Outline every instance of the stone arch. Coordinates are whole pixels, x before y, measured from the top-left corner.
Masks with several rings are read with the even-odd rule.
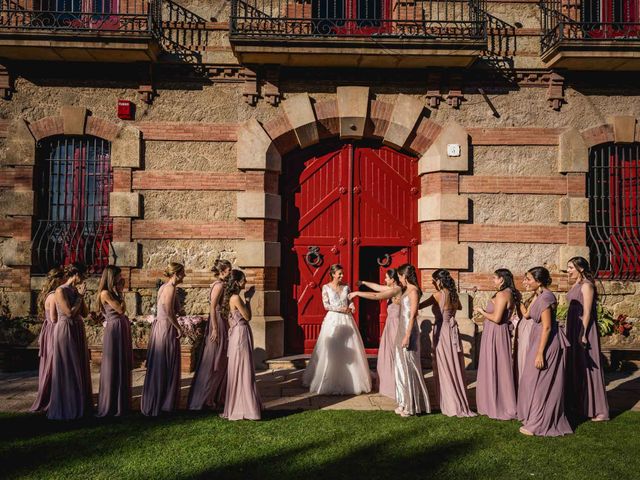
[[[579,131],[574,128],[566,129],[559,137],[558,164],[558,171],[569,176],[577,176],[583,183],[589,170],[589,148],[608,142],[619,143],[632,143],[640,141],[640,123],[635,116],[628,115],[608,116],[605,123]],[[568,195],[560,199],[559,208],[559,222],[567,224],[573,223],[584,224],[589,223],[589,200],[586,196],[576,197]],[[572,256],[580,256],[589,258],[589,249],[586,245],[567,245],[560,248],[558,260],[558,265],[562,268]]]
[[[428,119],[423,101],[400,93],[393,103],[371,99],[368,87],[347,86],[338,88],[335,97],[317,102],[305,93],[293,96],[283,102],[277,115],[263,124],[252,118],[239,127],[237,139],[237,169],[249,173],[261,173],[265,176],[260,190],[237,192],[237,217],[242,220],[259,219],[276,224],[281,219],[281,200],[276,179],[281,170],[283,156],[298,148],[304,149],[330,139],[373,139],[419,158],[418,174],[422,177],[422,195],[418,205],[418,222],[456,222],[468,220],[468,198],[458,194],[458,180],[453,186],[442,174],[468,171],[469,162],[469,136],[467,131],[455,122],[442,125]],[[257,348],[265,350],[266,359],[282,355],[284,331],[280,310],[279,291],[256,292],[253,325]],[[418,248],[418,267],[423,268],[438,268],[467,269],[469,259],[468,246],[458,243],[457,229],[454,237],[446,238],[435,235],[423,235],[423,242]],[[280,264],[280,245],[275,236],[259,241],[244,241],[238,246],[237,258],[238,266],[252,268],[278,268]],[[450,144],[459,146],[459,152],[447,152]]]

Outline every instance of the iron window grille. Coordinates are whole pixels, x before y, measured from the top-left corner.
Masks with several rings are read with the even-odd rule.
[[[640,280],[640,143],[624,145],[609,143],[590,148],[589,169],[587,181],[587,193],[589,200],[590,219],[587,228],[587,239],[590,250],[590,262],[598,277],[602,279]]]
[[[37,209],[32,246],[34,273],[46,273],[50,268],[78,261],[86,264],[90,273],[100,273],[108,263],[110,247],[113,235],[113,223],[109,215],[109,194],[113,189],[113,174],[110,162],[110,142],[91,136],[56,136],[39,143],[38,160],[35,178]]]

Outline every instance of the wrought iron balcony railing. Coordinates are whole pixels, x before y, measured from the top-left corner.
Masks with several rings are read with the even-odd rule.
[[[132,35],[148,35],[157,37],[161,28],[161,0],[0,0],[0,31],[39,33],[48,31],[75,33],[85,32],[101,35],[117,34]]]
[[[591,42],[604,41],[615,42],[636,41],[640,40],[640,4],[634,0],[615,0],[611,1],[603,0],[542,0],[540,4],[542,29],[541,48],[543,54],[547,52],[565,40],[573,42]]]
[[[486,25],[485,0],[231,0],[231,15],[230,22],[231,38],[264,39],[304,39],[383,38],[437,40],[486,40]]]

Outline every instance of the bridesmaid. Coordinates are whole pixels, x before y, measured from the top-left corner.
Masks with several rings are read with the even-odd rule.
[[[476,393],[477,413],[499,420],[509,420],[517,418],[516,391],[515,387],[510,330],[510,320],[514,312],[520,313],[520,294],[515,286],[512,273],[506,269],[499,269],[494,272],[493,279],[497,292],[488,303],[485,310],[477,306],[474,310],[485,318],[480,348]]]
[[[58,317],[54,331],[51,390],[51,397],[47,415],[49,419],[68,420],[81,418],[92,409],[92,390],[88,351],[84,323],[82,317],[87,315],[88,311],[83,297],[86,292],[86,286],[84,282],[87,268],[81,263],[73,263],[64,267],[65,282],[54,291],[55,305]]]
[[[576,403],[578,415],[589,418],[593,421],[603,421],[609,419],[609,410],[601,361],[600,342],[596,323],[597,319],[597,291],[588,261],[582,257],[573,257],[568,261],[567,268],[569,279],[574,281],[574,285],[567,294],[567,301],[569,305],[566,330],[570,347],[569,352],[567,385],[572,401]]]
[[[103,339],[103,346],[97,412],[97,417],[112,416],[122,416],[130,410],[131,396],[131,381],[132,355],[131,332],[122,290],[124,280],[121,276],[121,269],[115,266],[108,265],[103,272],[98,289],[97,301],[100,311],[104,312],[105,324]]]
[[[551,436],[560,436],[573,433],[565,414],[564,395],[564,384],[568,342],[563,329],[559,327],[555,317],[557,301],[555,295],[547,288],[551,283],[551,276],[545,267],[535,267],[527,271],[528,283],[535,292],[529,311],[533,324],[530,338],[530,342],[523,373],[519,386],[518,405],[518,419],[523,422],[520,432],[526,435]]]
[[[395,399],[396,395],[395,372],[395,340],[397,335],[400,309],[400,299],[402,294],[400,290],[396,295],[387,301],[387,314],[385,326],[380,341],[377,363],[377,370],[379,386],[378,392],[386,396]],[[384,286],[371,282],[363,281],[359,283],[377,292],[383,291],[391,287],[399,287],[400,285],[396,269],[389,269],[386,273]]]
[[[185,276],[184,265],[171,261],[164,274],[169,279],[159,288],[157,296],[157,316],[152,327],[148,348],[146,365],[147,370],[144,382],[141,403],[141,412],[147,416],[157,416],[162,412],[170,412],[176,409],[180,394],[180,339],[182,332],[177,320],[177,314],[179,310],[176,287],[182,282]]]
[[[209,320],[204,338],[204,346],[192,382],[188,400],[188,409],[193,410],[202,410],[205,406],[214,409],[223,407],[226,390],[228,337],[228,327],[227,320],[220,315],[220,306],[223,296],[225,282],[231,270],[231,263],[227,260],[218,259],[211,270],[216,278],[210,289],[210,311]]]
[[[249,292],[246,293],[247,303],[243,301],[239,294],[244,288],[246,283],[245,275],[242,271],[234,269],[229,276],[225,291],[221,312],[229,319],[228,373],[224,411],[221,416],[230,420],[260,420],[262,406],[256,383],[253,355],[253,337],[249,322],[251,318],[251,312],[249,304],[250,297]]]
[[[417,318],[420,297],[422,293],[419,287],[415,268],[409,264],[403,264],[397,271],[400,286],[392,286],[388,289],[376,293],[370,292],[354,292],[349,295],[349,300],[356,296],[368,299],[376,300],[389,299],[400,296],[400,306],[398,326],[395,342],[395,370],[396,400],[398,404],[395,413],[403,417],[413,416],[422,412],[430,413],[430,407],[427,388],[424,379],[421,366],[419,346],[420,333]]]
[[[434,327],[433,342],[435,352],[434,359],[434,374],[438,388],[438,397],[441,412],[446,416],[471,417],[477,415],[470,410],[464,375],[464,361],[455,314],[461,307],[455,283],[449,272],[444,269],[438,269],[432,273],[432,282],[437,292],[419,306],[424,307],[431,305],[436,322]]]
[[[519,380],[522,376],[528,350],[531,331],[534,323],[529,316],[529,308],[533,297],[530,297],[520,303],[519,309],[520,317],[515,328],[514,337],[515,346],[514,357],[515,369],[514,367],[516,391],[519,391]],[[523,283],[527,292],[531,291],[531,289],[527,275],[524,276]]]
[[[39,366],[38,389],[37,396],[30,410],[33,412],[40,411],[46,411],[50,400],[51,388],[54,330],[57,319],[57,312],[55,304],[54,292],[59,287],[62,282],[63,276],[63,270],[60,268],[53,268],[48,273],[41,291],[38,297],[38,312],[40,317],[44,319],[39,338],[39,355],[40,359]]]

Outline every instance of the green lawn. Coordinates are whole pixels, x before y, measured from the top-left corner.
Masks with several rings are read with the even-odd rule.
[[[382,478],[390,480],[409,478],[532,478],[623,479],[640,478],[640,412],[627,412],[606,423],[583,423],[574,435],[562,438],[532,438],[519,435],[517,422],[498,422],[485,418],[453,419],[437,414],[405,419],[388,412],[332,411],[308,411],[304,412],[267,412],[267,418],[260,422],[228,422],[208,413],[194,414],[183,412],[160,419],[145,418],[137,414],[118,420],[89,419],[72,423],[50,422],[40,415],[18,414],[0,414],[0,473],[3,478],[107,478],[111,479],[212,478],[220,479],[235,478],[323,479]]]

